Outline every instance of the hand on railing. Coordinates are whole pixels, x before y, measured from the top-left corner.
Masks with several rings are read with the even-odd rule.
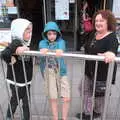
[[[20,55],[24,53],[24,51],[28,51],[29,49],[29,47],[23,46],[17,48],[15,53],[18,55]]]
[[[115,54],[113,52],[107,51],[109,52],[102,53],[98,53],[98,55],[106,57],[104,59],[105,63],[109,63],[114,61],[115,59]]]
[[[56,56],[58,57],[62,56],[63,52],[63,50],[59,49],[57,49],[56,52]]]
[[[48,49],[46,48],[42,48],[44,49],[40,49],[41,54],[46,55],[48,51]]]
[[[57,57],[58,57],[62,56],[63,52],[63,50],[59,49],[57,49],[57,50],[52,53],[54,53],[55,52]],[[46,48],[42,48],[44,49],[40,49],[41,54],[45,55],[50,51]]]

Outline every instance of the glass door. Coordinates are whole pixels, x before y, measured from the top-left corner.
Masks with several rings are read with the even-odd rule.
[[[17,5],[16,7],[15,1],[11,0],[0,0],[0,28],[10,28],[11,21],[16,18],[17,18],[18,14],[17,9]]]
[[[85,41],[83,35],[83,33],[85,33],[82,26],[83,26],[83,17],[82,19],[83,11],[83,6],[85,2],[86,1],[88,3],[89,11],[88,11],[91,19],[94,13],[94,12],[103,7],[103,3],[104,4],[106,3],[102,0],[92,0],[94,1],[89,0],[63,0],[65,1],[59,0],[43,0],[44,6],[44,13],[45,23],[49,21],[56,21],[60,27],[60,28],[62,32],[63,37],[66,41],[68,50],[75,51],[80,51],[82,46],[84,45]]]
[[[75,12],[77,12],[75,8],[76,2],[75,4],[75,0],[63,0],[65,1],[57,0],[44,0],[44,2],[43,2],[45,6],[44,7],[44,13],[45,23],[49,21],[53,21],[57,22],[57,23],[59,26],[61,30],[63,38],[65,39],[66,43],[68,49],[66,50],[72,50],[70,51],[76,50],[76,42],[77,26],[77,19],[75,19]]]

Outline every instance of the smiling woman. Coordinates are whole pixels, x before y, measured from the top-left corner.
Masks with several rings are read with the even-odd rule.
[[[118,43],[115,32],[116,28],[116,21],[114,16],[111,11],[107,10],[99,10],[94,16],[93,22],[94,24],[95,30],[94,34],[93,32],[90,38],[89,37],[89,42],[85,44],[85,53],[88,54],[100,55],[105,56],[105,58],[104,62],[100,62],[98,63],[97,78],[97,82],[100,81],[103,83],[104,81],[106,82],[107,73],[108,69],[108,64],[105,64],[112,62],[114,60],[115,56],[117,53]],[[89,79],[87,79],[89,84],[90,84],[90,80],[93,79],[95,70],[95,63],[93,62],[88,62],[87,60],[86,65],[87,70],[86,68],[85,70],[86,74]],[[102,106],[105,105],[101,103],[104,103],[104,95],[99,94],[99,95],[96,96],[96,100],[95,105],[97,106],[100,102],[101,104],[97,109],[95,106],[94,111],[95,112],[101,114],[103,110],[104,107]],[[90,46],[90,44],[93,42],[91,41],[95,41],[94,44],[94,46]],[[115,79],[114,76],[116,75],[113,75],[113,82],[112,80],[113,84]],[[102,96],[102,102],[100,100]],[[89,88],[89,85],[86,87]],[[90,93],[89,91],[88,95]],[[100,98],[100,99],[97,98],[101,97]]]
[[[95,31],[93,32],[89,35],[89,38],[85,45],[85,54],[100,55],[105,57],[104,62],[98,62],[98,66],[96,80],[95,100],[95,105],[93,109],[93,117],[99,117],[102,113],[104,106],[104,96],[103,92],[105,93],[105,91],[101,91],[100,90],[98,94],[98,90],[97,83],[99,83],[99,87],[106,87],[107,74],[108,70],[108,64],[105,64],[114,61],[115,55],[117,54],[118,42],[115,32],[116,28],[116,21],[114,16],[110,10],[101,10],[94,14],[93,24],[94,24]],[[84,97],[84,117],[87,116],[90,120],[90,115],[92,111],[92,107],[89,107],[90,103],[92,106],[92,97],[94,80],[95,68],[95,61],[86,61],[85,66],[85,73],[86,77],[85,78],[85,84],[84,82],[85,87],[84,92],[85,90]],[[116,64],[115,64],[113,77],[112,79],[112,83],[116,82],[115,81],[116,68]],[[88,104],[88,100],[89,98],[89,102]],[[100,86],[101,85],[103,86]]]

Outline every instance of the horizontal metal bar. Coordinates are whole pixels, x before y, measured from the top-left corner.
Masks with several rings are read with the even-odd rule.
[[[90,60],[96,60],[103,61],[105,57],[104,56],[92,55],[82,54],[68,53],[63,53],[62,56],[67,57],[72,57],[81,59]],[[25,55],[38,56],[43,56],[40,51],[25,51],[24,54]],[[56,54],[57,53],[49,52],[45,55],[48,56],[52,55],[55,56]],[[115,60],[116,62],[120,62],[120,57],[116,57]]]
[[[63,57],[67,57],[78,58],[76,59],[80,58],[78,59],[92,60],[100,61],[104,61],[105,56],[104,58],[104,56],[94,55],[81,54],[77,54],[68,52],[69,53],[63,53],[62,55]],[[43,56],[43,53],[42,55],[40,51],[26,51],[21,55],[25,55],[36,56]],[[55,56],[56,54],[57,53],[49,52],[44,56],[52,56],[50,55]],[[120,62],[120,57],[116,57],[115,60],[115,62]],[[1,49],[0,51],[1,53]]]

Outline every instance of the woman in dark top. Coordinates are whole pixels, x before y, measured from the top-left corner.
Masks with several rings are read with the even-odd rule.
[[[98,62],[97,76],[96,80],[98,81],[102,81],[106,83],[107,77],[108,67],[108,63],[114,61],[115,56],[117,53],[118,43],[115,32],[116,28],[116,21],[114,16],[111,11],[107,10],[100,10],[94,15],[93,22],[95,29],[89,36],[89,41],[88,39],[85,45],[85,54],[97,55],[101,55],[105,57],[104,61]],[[83,117],[87,119],[88,120],[90,119],[90,115],[92,112],[92,106],[91,108],[92,102],[92,97],[94,80],[95,66],[96,61],[86,61],[85,68],[85,74],[84,93],[84,110]],[[95,95],[95,100],[93,112],[93,117],[95,118],[100,116],[103,111],[104,105],[104,95],[96,95],[96,92]],[[112,81],[114,84],[116,70],[116,66],[115,65],[113,77],[113,81]],[[77,113],[77,117],[80,117],[79,113],[78,115]],[[92,84],[92,88],[91,86]]]
[[[106,56],[110,54],[111,55],[112,53],[114,58],[114,54],[117,54],[118,40],[117,42],[116,34],[113,32],[110,33],[104,37],[100,39],[96,39],[94,36],[95,32],[91,33],[92,36],[89,37],[93,40],[91,41],[87,41],[89,42],[85,44],[85,52],[86,54],[90,54],[97,55],[97,54],[102,55],[102,54],[100,53],[104,53],[103,55],[107,55]],[[106,81],[107,74],[108,68],[108,64],[107,64],[104,62],[99,62],[98,65],[97,76],[97,80],[99,81],[103,80],[101,81]],[[89,78],[93,78],[94,77],[95,63],[94,61],[86,61],[86,66],[85,73]],[[108,51],[110,52],[105,52]],[[105,61],[108,62],[109,62],[109,61]],[[114,78],[113,81],[114,83]],[[107,60],[107,58],[105,59]]]

